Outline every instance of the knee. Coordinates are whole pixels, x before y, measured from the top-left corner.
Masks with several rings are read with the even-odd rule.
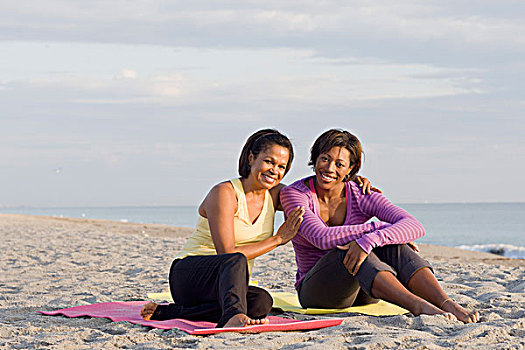
[[[224,264],[238,265],[247,265],[247,259],[245,255],[241,253],[238,252],[234,253],[225,254],[226,258],[224,262]]]
[[[253,302],[249,307],[249,317],[258,319],[263,318],[267,316],[271,310],[273,305],[273,300],[270,294],[265,290],[261,289],[257,296]]]
[[[409,255],[417,255],[417,254],[409,245],[405,244],[401,244],[397,246],[399,254],[411,256]]]
[[[247,273],[248,269],[248,263],[247,259],[245,255],[237,252],[238,253],[234,253],[224,254],[224,259],[222,263],[222,269],[226,268],[230,270],[235,270],[239,271],[243,273]]]

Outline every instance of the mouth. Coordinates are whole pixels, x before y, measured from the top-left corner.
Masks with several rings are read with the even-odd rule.
[[[320,174],[321,179],[325,182],[331,182],[337,180],[337,176],[330,175],[321,173]]]
[[[277,182],[277,179],[274,178],[266,174],[262,174],[262,177],[263,181],[269,184],[273,184]]]

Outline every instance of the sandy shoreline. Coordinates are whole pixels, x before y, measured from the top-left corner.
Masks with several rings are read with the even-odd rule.
[[[105,319],[48,317],[37,314],[36,310],[50,310],[83,304],[116,300],[144,300],[147,292],[167,291],[166,275],[173,256],[180,249],[191,229],[159,225],[124,223],[109,221],[0,214],[0,225],[2,273],[0,280],[0,348],[201,348],[220,348],[245,347],[266,349],[291,348],[329,348],[374,349],[378,348],[423,349],[459,348],[474,349],[525,349],[525,260],[504,258],[496,255],[421,244],[422,255],[433,263],[437,276],[448,293],[463,306],[479,309],[483,323],[467,325],[432,316],[409,316],[377,317],[343,314],[345,321],[341,326],[309,332],[267,333],[248,335],[228,333],[204,337],[191,336],[177,330],[161,331],[124,323],[113,323]],[[295,271],[294,255],[291,246],[283,246],[256,260],[253,277],[265,288],[277,291],[292,291]],[[285,317],[301,318],[306,316],[284,314]]]

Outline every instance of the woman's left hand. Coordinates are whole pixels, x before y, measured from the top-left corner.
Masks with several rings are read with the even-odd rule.
[[[356,174],[355,181],[362,189],[362,193],[365,194],[371,194],[371,191],[382,193],[382,191],[381,190],[377,188],[372,186],[370,181],[367,178],[357,175]]]
[[[342,246],[337,246],[338,249],[343,250],[347,250],[347,252],[343,262],[348,271],[352,275],[356,275],[358,272],[364,260],[367,258],[368,254],[354,241]]]

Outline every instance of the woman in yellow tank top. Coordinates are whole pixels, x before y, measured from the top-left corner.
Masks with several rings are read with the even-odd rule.
[[[290,168],[293,158],[293,148],[289,139],[276,130],[266,128],[251,135],[244,146],[239,161],[239,170],[240,178],[222,182],[213,187],[199,207],[199,219],[196,230],[172,264],[169,277],[171,295],[175,303],[167,305],[146,304],[140,312],[144,319],[160,320],[182,318],[217,322],[217,327],[235,327],[266,323],[266,317],[272,306],[272,298],[263,288],[248,286],[249,274],[254,258],[290,241],[296,234],[302,220],[303,208],[295,208],[273,236],[273,226],[275,210],[279,208],[279,192],[283,185],[279,183]]]

